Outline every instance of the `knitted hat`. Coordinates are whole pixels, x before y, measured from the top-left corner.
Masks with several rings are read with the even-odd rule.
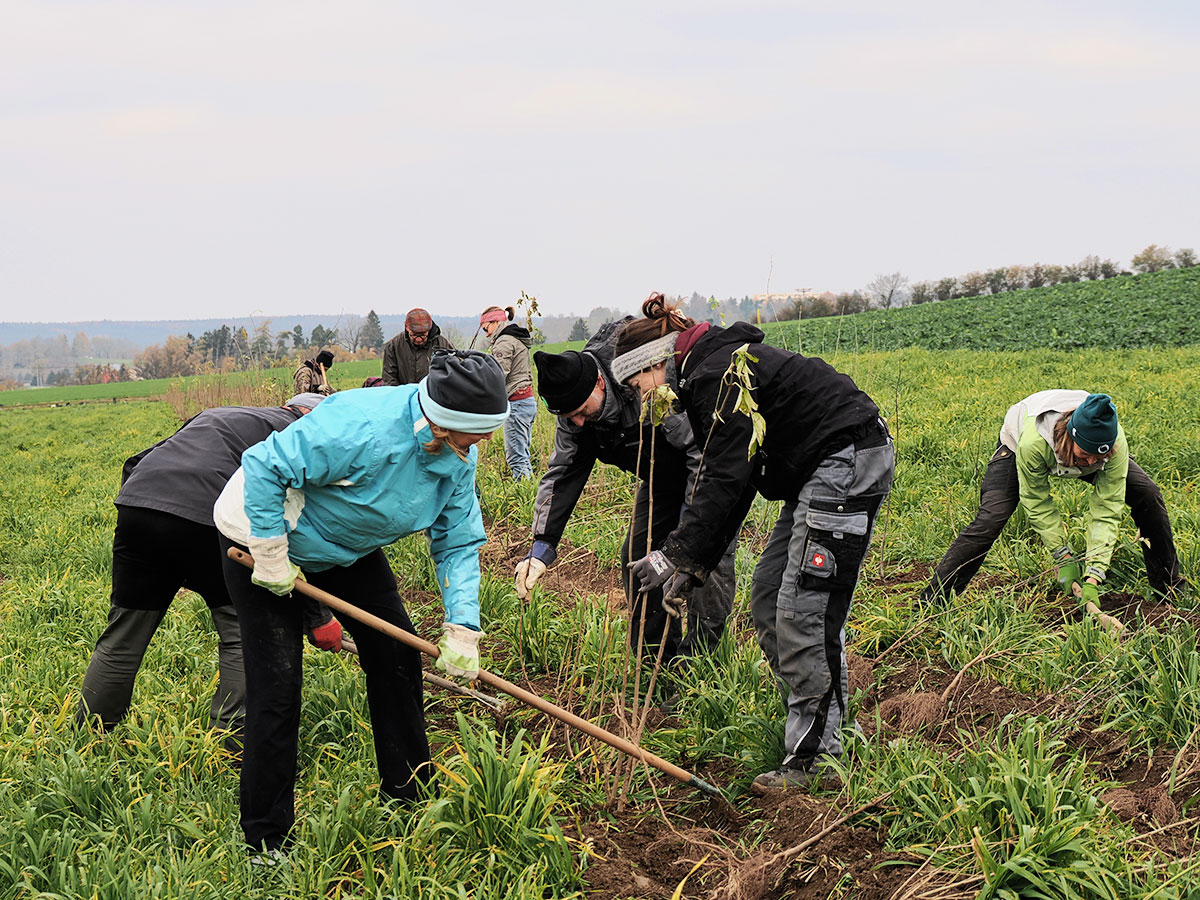
[[[668,334],[631,349],[619,356],[614,356],[610,368],[615,379],[623,383],[630,377],[667,359],[673,355],[679,332],[669,332]]]
[[[283,404],[286,407],[304,407],[310,409],[314,408],[324,400],[327,396],[313,392],[306,392],[295,395]]]
[[[550,412],[556,415],[568,414],[580,408],[590,396],[596,385],[599,374],[598,364],[590,354],[569,350],[559,354],[552,354],[540,351],[533,354],[533,359],[538,375],[538,390]]]
[[[504,322],[508,320],[508,315],[506,311],[502,309],[492,309],[481,314],[480,321],[481,325],[486,323],[495,322]]]
[[[489,433],[503,424],[508,417],[509,407],[503,370],[493,357],[480,351],[438,351],[432,356],[428,375],[418,383],[418,394],[422,412],[433,423],[448,430],[477,434]]]
[[[432,329],[433,322],[431,316],[425,309],[419,308],[414,308],[407,313],[405,320],[405,330],[415,334],[424,334]]]
[[[1118,435],[1118,421],[1115,406],[1110,396],[1103,394],[1089,394],[1073,412],[1068,423],[1068,428],[1073,441],[1088,454],[1103,455],[1111,451]]]
[[[326,349],[319,352],[316,357],[316,362],[326,368],[330,368],[333,364],[334,360],[334,355],[332,351]]]

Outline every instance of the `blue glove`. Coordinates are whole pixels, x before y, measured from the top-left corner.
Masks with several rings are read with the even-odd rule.
[[[676,574],[677,567],[662,551],[654,550],[645,557],[630,564],[629,568],[633,577],[639,586],[639,591],[645,593],[661,587]]]

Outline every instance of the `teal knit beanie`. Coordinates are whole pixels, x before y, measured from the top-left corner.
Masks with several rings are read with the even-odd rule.
[[[1118,421],[1115,406],[1110,396],[1103,394],[1089,394],[1072,413],[1068,426],[1071,437],[1080,448],[1089,454],[1102,455],[1109,453],[1112,449],[1118,435]]]

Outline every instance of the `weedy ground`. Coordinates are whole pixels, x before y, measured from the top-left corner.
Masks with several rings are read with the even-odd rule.
[[[1102,605],[1126,625],[1117,637],[1058,594],[1037,539],[1018,513],[966,594],[944,609],[917,600],[929,570],[973,512],[980,478],[1007,405],[1045,386],[1069,386],[1112,393],[1139,463],[1162,485],[1186,576],[1196,578],[1200,552],[1200,443],[1192,414],[1200,351],[1164,350],[1064,354],[901,351],[831,358],[881,405],[898,443],[897,485],[879,521],[847,630],[855,730],[848,734],[841,784],[759,798],[748,792],[753,775],[778,763],[783,719],[779,695],[755,643],[746,604],[751,569],[772,525],[775,506],[759,502],[746,522],[738,555],[738,601],[722,644],[678,673],[665,673],[645,718],[645,746],[723,788],[737,816],[657,773],[625,768],[615,753],[510,701],[503,717],[435,689],[428,692],[429,733],[440,769],[436,792],[411,807],[380,802],[361,674],[352,658],[307,649],[295,850],[287,864],[262,872],[246,860],[237,823],[237,772],[206,720],[216,676],[215,641],[203,601],[181,593],[146,655],[128,719],[108,735],[71,726],[80,680],[108,607],[114,496],[123,459],[171,432],[181,420],[167,402],[139,402],[1,411],[0,440],[8,451],[0,491],[0,619],[6,647],[0,658],[0,898],[236,897],[619,898],[1175,898],[1200,897],[1195,848],[1200,820],[1200,613],[1147,599],[1137,534],[1126,517]],[[592,720],[629,733],[650,673],[632,674],[616,560],[631,506],[631,478],[599,467],[567,532],[560,559],[525,604],[511,591],[512,566],[526,551],[537,483],[508,481],[499,437],[483,448],[479,480],[490,540],[482,555],[485,665]],[[433,636],[442,618],[435,579],[422,539],[398,541],[388,552],[419,631]],[[1084,493],[1068,483],[1056,495],[1080,544]],[[542,411],[535,429],[535,453],[544,467],[554,422]],[[653,704],[674,687],[681,695],[669,717]]]

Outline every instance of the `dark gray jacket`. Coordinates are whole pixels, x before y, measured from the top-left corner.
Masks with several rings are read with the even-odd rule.
[[[439,349],[454,350],[453,344],[441,332],[440,328],[434,322],[424,346],[416,348],[409,341],[406,331],[402,330],[385,344],[382,369],[383,384],[393,386],[417,383],[428,374],[429,363],[434,350]]]
[[[241,464],[242,452],[275,432],[284,429],[302,416],[295,408],[219,407],[206,410],[189,420],[170,437],[126,460],[122,472],[122,484],[114,505],[148,508],[171,514],[203,525],[214,526],[213,506],[229,479]]]

